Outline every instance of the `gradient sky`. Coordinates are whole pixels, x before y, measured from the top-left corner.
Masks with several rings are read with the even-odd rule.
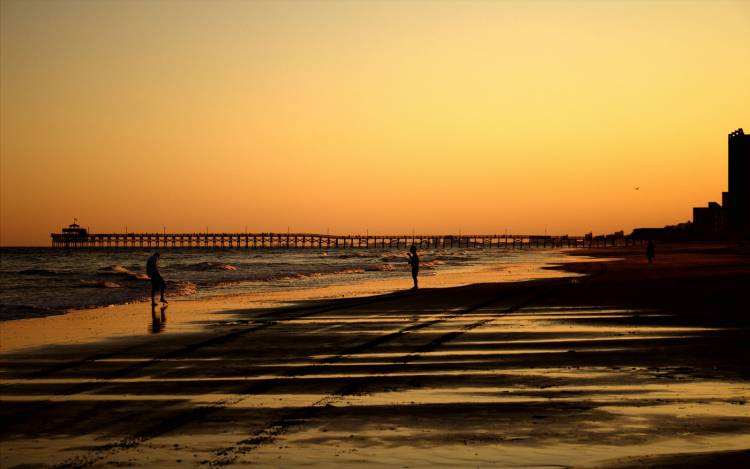
[[[577,234],[662,225],[689,220],[692,207],[719,199],[726,186],[727,133],[739,127],[750,128],[750,2],[358,2],[193,2],[159,1],[45,2],[2,0],[0,15],[0,243],[7,245],[49,244],[49,234],[76,218],[94,231],[205,231],[327,231],[338,233],[493,232]]]

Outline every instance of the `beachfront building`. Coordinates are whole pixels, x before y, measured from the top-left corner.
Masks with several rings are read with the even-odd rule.
[[[693,212],[693,224],[696,234],[703,236],[727,235],[732,236],[750,236],[750,135],[745,135],[743,129],[741,128],[728,134],[728,191],[722,193],[722,205],[711,201],[707,207],[694,207]]]
[[[741,128],[729,134],[728,139],[728,191],[724,206],[727,222],[729,232],[750,235],[750,135],[745,135]]]
[[[697,207],[693,208],[693,225],[696,231],[702,235],[717,235],[725,232],[725,217],[723,207],[715,202],[709,202],[708,207]]]
[[[695,231],[692,222],[687,222],[674,225],[670,225],[660,228],[653,228],[647,227],[634,229],[630,236],[632,240],[648,241],[646,240],[661,241],[680,241],[692,239]]]

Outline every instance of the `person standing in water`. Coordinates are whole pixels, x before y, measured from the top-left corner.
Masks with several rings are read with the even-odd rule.
[[[160,301],[165,304],[168,303],[164,296],[166,287],[166,284],[158,269],[158,262],[160,258],[160,254],[157,252],[148,258],[146,268],[147,275],[151,279],[152,287],[151,292],[152,306],[156,306],[155,295],[156,291],[160,290]]]
[[[647,257],[648,261],[649,264],[653,263],[653,259],[655,258],[655,246],[653,241],[649,240],[647,245],[646,252]]]
[[[416,246],[412,245],[409,252],[407,253],[408,257],[408,261],[411,266],[413,280],[414,284],[413,289],[418,289],[418,278],[417,280],[419,269],[419,258],[417,254]]]

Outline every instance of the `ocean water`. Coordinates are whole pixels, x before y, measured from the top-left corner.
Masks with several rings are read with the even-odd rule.
[[[309,250],[185,249],[163,250],[159,268],[167,283],[167,298],[184,297],[203,298],[213,296],[249,294],[287,289],[314,288],[337,284],[349,284],[384,279],[403,279],[405,288],[411,285],[410,271],[405,250],[369,249]],[[151,283],[145,273],[146,260],[152,252],[144,249],[112,250],[67,250],[48,248],[1,248],[0,253],[0,321],[59,314],[69,310],[148,300]],[[560,257],[560,253],[546,250],[519,251],[500,249],[441,249],[420,251],[420,277],[429,277],[437,272],[446,273],[482,268],[496,268],[500,273],[505,265],[524,266],[531,271]]]

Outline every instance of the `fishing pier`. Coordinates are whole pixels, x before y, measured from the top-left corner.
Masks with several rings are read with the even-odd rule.
[[[381,248],[385,249],[404,248],[414,245],[422,249],[474,248],[481,249],[574,248],[624,246],[641,244],[642,240],[627,237],[621,232],[608,235],[562,236],[536,235],[488,235],[484,234],[464,235],[342,235],[299,233],[100,233],[94,234],[74,223],[59,233],[51,233],[52,246],[62,248],[165,248],[186,249],[190,248],[209,249],[324,249]]]

